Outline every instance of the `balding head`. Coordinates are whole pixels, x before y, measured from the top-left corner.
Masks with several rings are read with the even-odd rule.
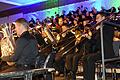
[[[28,21],[23,18],[20,18],[16,20],[15,23],[15,29],[17,33],[18,36],[20,36],[23,32],[28,31],[29,24]]]
[[[29,24],[27,20],[23,18],[20,18],[16,20],[15,23],[18,23],[22,25],[27,29],[28,29]]]

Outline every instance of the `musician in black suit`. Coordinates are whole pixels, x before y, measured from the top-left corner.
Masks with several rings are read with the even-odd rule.
[[[74,54],[69,54],[71,55],[66,56],[66,60],[68,61],[66,67],[66,69],[70,72],[72,80],[76,80],[76,74],[78,67],[78,63],[79,65],[80,60],[82,57],[83,56],[87,54],[89,50],[90,51],[92,50],[90,48],[92,43],[91,42],[89,39],[91,38],[92,34],[90,30],[89,29],[87,33],[85,29],[83,33],[80,31],[78,30],[80,29],[76,29],[75,33],[76,37],[75,47],[76,45],[76,47],[72,49],[76,49],[75,50]],[[86,26],[85,28],[87,28]],[[82,34],[84,35],[81,35]],[[77,37],[78,36],[80,37]],[[85,37],[82,37],[83,36]]]
[[[71,50],[69,49],[75,45],[75,38],[74,34],[69,31],[68,32],[69,27],[67,25],[63,24],[63,19],[60,17],[58,21],[59,21],[59,25],[61,26],[60,30],[62,34],[58,35],[60,36],[60,39],[57,45],[58,45],[59,50],[58,51],[56,54],[55,61],[55,66],[57,71],[58,69],[59,73],[63,73],[64,72],[64,68],[67,63],[68,65],[69,60],[66,59],[66,56],[68,56],[73,53],[74,53],[74,51],[72,48]]]
[[[19,37],[16,42],[15,51],[14,49],[14,54],[9,53],[11,54],[7,56],[3,56],[2,59],[4,61],[10,62],[14,62],[15,63],[14,65],[18,67],[29,67],[29,68],[33,66],[34,66],[36,57],[37,57],[38,53],[37,42],[35,38],[28,32],[28,22],[23,18],[19,18],[21,19],[16,20],[15,25],[15,29],[17,33],[17,34]]]
[[[95,28],[99,30],[98,31],[97,33],[93,35],[91,41],[95,44],[91,46],[94,46],[90,49],[93,49],[93,51],[89,53],[90,54],[84,56],[84,60],[83,69],[84,73],[83,71],[84,75],[84,79],[87,80],[95,80],[95,63],[96,61],[101,59],[101,41],[100,32],[100,28],[101,26],[100,25]],[[104,57],[106,58],[110,58],[114,57],[113,47],[112,45],[113,41],[114,29],[112,26],[108,25],[104,25],[103,28],[103,39],[104,45],[103,43],[104,49]],[[105,15],[102,13],[98,13],[96,17],[96,19],[97,23],[98,23],[104,19],[105,19]]]
[[[5,69],[2,71],[0,72],[6,72],[10,71],[8,72],[13,71],[18,71],[18,70],[20,71],[28,69],[32,69],[35,68],[35,64],[38,54],[38,43],[34,36],[28,32],[29,23],[24,18],[20,18],[16,20],[15,23],[15,29],[18,37],[19,37],[16,42],[16,46],[15,47],[14,52],[12,55],[11,52],[8,56],[4,56],[3,55],[2,60],[7,62],[12,63],[9,68]],[[49,75],[46,75],[46,79],[48,80],[52,80],[51,74],[47,74]]]
[[[2,61],[6,61],[8,63],[9,67],[3,67],[1,71],[2,72],[18,71],[18,70],[22,71],[23,70],[30,69],[34,68],[35,62],[38,55],[38,49],[37,44],[38,44],[36,40],[33,35],[31,35],[28,31],[29,23],[24,18],[20,18],[16,20],[15,23],[15,29],[18,37],[19,37],[16,42],[15,48],[14,49],[14,53],[10,52],[9,51],[8,55],[0,57],[2,58]],[[0,79],[3,80],[5,79]]]

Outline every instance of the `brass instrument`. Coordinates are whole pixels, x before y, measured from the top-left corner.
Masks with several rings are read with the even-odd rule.
[[[74,34],[76,33],[72,31],[74,30],[73,29],[77,28],[75,26],[71,26],[71,27],[64,31],[58,34],[57,35],[56,40],[59,42],[60,41],[62,36],[64,37],[66,34],[66,33],[70,32]]]
[[[3,38],[1,40],[1,53],[2,53],[1,57],[9,56],[13,54],[14,53],[15,41],[13,35],[12,29],[10,24],[4,23],[6,24],[1,25],[2,32],[3,34]],[[6,62],[9,64],[7,65],[11,65],[14,63],[11,64],[11,62],[9,63],[10,62]]]
[[[56,44],[57,44],[57,42],[55,38],[52,34],[50,30],[51,29],[47,29],[45,26],[44,31],[49,39],[50,39],[51,43]]]

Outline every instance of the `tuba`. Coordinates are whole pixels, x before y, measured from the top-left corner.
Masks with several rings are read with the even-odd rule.
[[[1,40],[1,55],[2,53],[1,57],[9,56],[13,54],[14,53],[15,43],[14,37],[13,34],[12,27],[10,23],[9,24],[5,23],[6,24],[2,24],[1,27],[1,31],[3,34],[3,38]],[[9,66],[10,65],[12,64],[7,62]]]

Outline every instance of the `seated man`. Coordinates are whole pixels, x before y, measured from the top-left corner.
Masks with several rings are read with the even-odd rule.
[[[34,66],[36,58],[38,54],[37,42],[35,38],[31,35],[29,34],[28,30],[28,26],[29,26],[27,21],[25,19],[21,18],[15,21],[15,29],[17,33],[18,38],[19,37],[16,42],[16,46],[15,47],[14,52],[12,55],[10,52],[8,56],[2,56],[2,60],[5,61],[10,62],[14,62],[14,64],[10,66],[23,67],[27,67],[27,68],[29,67],[30,68]]]
[[[29,24],[28,23],[24,18],[21,18],[15,21],[15,29],[17,33],[18,38],[19,37],[16,42],[16,46],[15,47],[14,52],[12,55],[10,52],[8,56],[2,56],[2,60],[13,64],[11,66],[6,69],[2,70],[1,72],[16,71],[20,70],[19,71],[23,70],[30,69],[34,68],[35,62],[38,55],[38,49],[37,44],[38,44],[35,38],[28,32],[28,28]],[[52,80],[50,77],[48,78],[51,80]]]
[[[86,31],[85,31],[82,33],[78,30],[75,31],[76,35],[76,52],[73,54],[71,54],[67,56],[66,57],[67,64],[66,65],[66,69],[69,70],[72,77],[72,80],[76,80],[76,73],[78,68],[78,64],[80,60],[82,57],[83,56],[92,51],[91,46],[93,46],[93,42],[90,40],[89,39],[91,38],[92,34],[90,30],[86,33]],[[80,37],[77,37],[78,36]]]
[[[56,53],[55,60],[55,67],[58,72],[59,70],[59,73],[63,73],[64,71],[65,64],[69,61],[67,59],[66,61],[66,56],[67,56],[74,53],[74,49],[71,50],[69,49],[75,45],[75,37],[73,33],[69,31],[68,32],[69,27],[67,25],[63,24],[63,19],[61,16],[58,21],[59,22],[60,30],[61,31],[60,35],[56,36],[59,37],[57,39],[59,40],[57,44],[58,48],[58,52]],[[65,53],[66,52],[68,53]]]

